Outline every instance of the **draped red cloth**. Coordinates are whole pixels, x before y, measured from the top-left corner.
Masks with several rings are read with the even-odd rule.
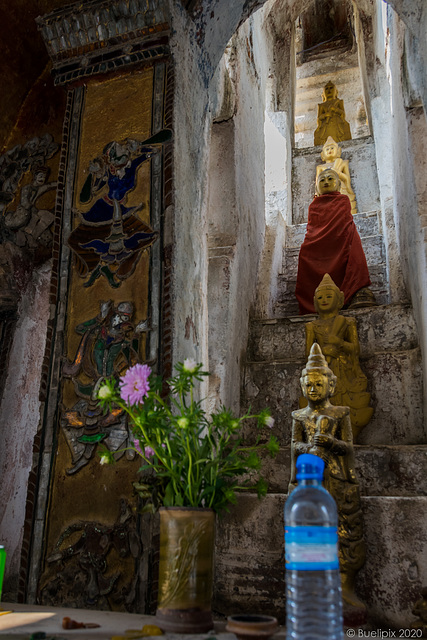
[[[315,312],[313,301],[315,290],[326,273],[330,275],[335,284],[344,292],[346,305],[358,290],[371,284],[366,260],[359,235],[355,225],[351,211],[351,205],[348,196],[335,192],[317,196],[309,206],[307,230],[299,255],[297,281],[295,294],[298,300],[301,315]]]

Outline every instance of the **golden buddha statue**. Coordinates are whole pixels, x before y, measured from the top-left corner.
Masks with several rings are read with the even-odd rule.
[[[346,120],[343,100],[338,98],[338,92],[334,83],[330,80],[324,87],[322,95],[323,102],[318,106],[317,128],[314,133],[314,146],[323,145],[330,135],[336,142],[352,139],[349,123]]]
[[[367,391],[367,379],[360,367],[359,360],[359,343],[356,322],[354,318],[338,315],[344,303],[344,295],[335,284],[327,273],[315,291],[314,300],[314,307],[318,314],[317,319],[305,325],[306,333],[306,356],[310,353],[313,343],[319,344],[330,368],[337,378],[336,384],[330,400],[333,405],[348,406],[354,440],[369,421],[373,413],[373,408],[369,406],[370,400],[370,395]],[[301,397],[300,406],[305,406],[306,400]]]
[[[301,453],[311,453],[320,457],[325,461],[324,486],[334,498],[337,504],[339,520],[339,557],[344,609],[344,615],[362,618],[365,613],[365,607],[355,594],[354,587],[356,573],[363,566],[365,559],[365,549],[359,487],[355,472],[353,441],[349,408],[345,406],[333,406],[329,399],[335,392],[336,377],[328,365],[319,345],[314,343],[311,348],[307,364],[300,377],[302,391],[308,403],[306,407],[293,412],[291,451],[291,478],[289,486],[289,493],[296,487],[296,460]]]
[[[356,201],[355,194],[351,185],[351,179],[349,169],[349,161],[341,158],[342,149],[340,147],[330,135],[324,145],[322,150],[321,157],[323,164],[316,166],[316,184],[320,173],[327,169],[333,169],[338,175],[341,182],[340,189],[340,193],[348,196],[351,204],[351,212],[353,215],[357,213]]]

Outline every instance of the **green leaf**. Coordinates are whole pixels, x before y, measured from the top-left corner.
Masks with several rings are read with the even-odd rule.
[[[276,456],[280,449],[279,443],[276,437],[275,436],[271,436],[266,446],[266,448],[269,452],[272,457]]]
[[[259,499],[263,497],[267,494],[268,488],[268,483],[262,478],[260,478],[255,486],[257,493]]]
[[[255,451],[254,451],[250,453],[246,459],[245,463],[247,468],[251,469],[258,470],[261,468],[261,461],[258,455]]]
[[[172,482],[169,482],[165,490],[163,502],[166,507],[174,506],[174,493],[173,486]]]

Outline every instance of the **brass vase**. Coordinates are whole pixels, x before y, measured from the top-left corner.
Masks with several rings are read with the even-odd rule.
[[[215,531],[215,513],[212,509],[197,508],[172,507],[160,509],[160,546],[158,600],[156,618],[158,626],[165,631],[180,633],[203,633],[213,628],[211,605],[213,582],[213,566]]]

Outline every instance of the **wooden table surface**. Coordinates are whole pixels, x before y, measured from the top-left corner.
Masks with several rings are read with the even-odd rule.
[[[49,607],[2,602],[0,606],[0,640],[29,640],[32,633],[45,631],[47,638],[84,640],[110,640],[114,636],[126,637],[126,630],[141,630],[145,624],[155,624],[155,617],[136,614],[55,607]],[[100,627],[93,629],[80,629],[66,630],[62,629],[62,619],[67,616],[78,622],[97,623]],[[205,634],[191,636],[192,640],[211,638],[221,635],[221,640],[236,640],[235,634],[219,633],[224,629],[225,623],[217,623],[215,631]],[[182,635],[169,633],[162,637],[166,639],[183,638]],[[10,610],[10,613],[2,613]],[[161,640],[157,636],[155,640]]]

